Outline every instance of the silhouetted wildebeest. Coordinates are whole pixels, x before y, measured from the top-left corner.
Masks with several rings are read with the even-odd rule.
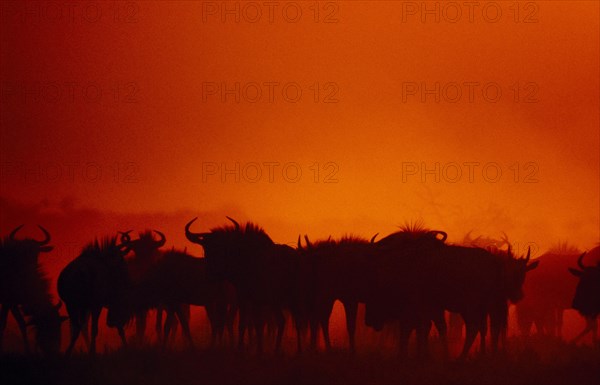
[[[508,236],[504,233],[500,239],[480,235],[474,238],[471,237],[472,231],[469,231],[464,237],[461,243],[462,246],[471,247],[477,247],[485,249],[492,253],[502,252],[503,247],[509,246]],[[464,323],[459,313],[449,312],[448,333],[449,338],[454,341],[459,340],[462,336],[462,330]]]
[[[134,257],[127,260],[128,270],[132,285],[136,285],[140,283],[145,279],[145,275],[162,259],[163,253],[160,249],[166,242],[166,237],[161,231],[153,230],[159,236],[159,240],[155,240],[151,231],[147,230],[139,234],[138,239],[131,240],[129,236],[130,231],[126,232],[121,232],[121,242],[129,247],[134,253]],[[147,310],[140,307],[135,315],[136,323],[136,337],[139,342],[143,342],[146,326]],[[163,309],[159,303],[156,307],[156,321],[155,328],[158,340],[161,341],[162,331],[162,319]],[[182,305],[183,308],[179,313],[182,317],[189,313],[189,306]],[[168,327],[175,327],[176,323]]]
[[[204,258],[198,258],[181,251],[173,249],[163,253],[161,257],[130,287],[117,304],[109,309],[108,318],[117,324],[123,324],[134,314],[139,314],[152,308],[160,308],[165,310],[167,315],[163,343],[166,344],[171,328],[177,318],[181,324],[184,335],[190,345],[193,345],[189,325],[189,305],[204,306],[211,326],[212,337],[211,344],[215,343],[216,339],[222,337],[223,331],[235,304],[235,300],[222,282],[210,278],[207,273],[206,262]]]
[[[597,342],[598,317],[600,313],[600,259],[595,266],[584,266],[583,259],[586,253],[583,253],[578,259],[577,263],[580,270],[569,267],[569,271],[579,279],[572,302],[572,307],[579,312],[582,316],[586,318],[587,323],[586,327],[573,341],[577,341],[588,333],[592,332],[594,342]],[[590,251],[590,254],[598,256],[600,252],[600,245]]]
[[[59,295],[66,305],[71,325],[71,338],[66,354],[70,354],[85,323],[91,314],[92,328],[92,338],[89,350],[91,354],[95,353],[96,347],[95,342],[98,331],[98,319],[103,307],[107,308],[121,300],[123,295],[130,286],[130,282],[126,263],[124,257],[130,250],[126,244],[117,244],[117,237],[106,237],[100,240],[97,239],[84,247],[81,253],[62,270],[58,278],[57,286]],[[127,345],[124,330],[124,324],[114,324],[109,321],[108,326],[117,328],[123,344]]]
[[[446,327],[443,308],[430,302],[422,282],[426,266],[424,258],[418,253],[435,253],[442,248],[447,237],[446,233],[439,231],[431,231],[418,227],[412,228],[406,227],[401,231],[391,234],[375,243],[373,256],[370,269],[367,278],[371,287],[370,296],[367,302],[365,318],[366,325],[380,331],[386,322],[399,321],[400,331],[399,351],[403,355],[407,354],[408,340],[412,330],[416,330],[417,335],[419,355],[426,355],[427,339],[433,320],[446,347]],[[432,277],[426,277],[431,281]]]
[[[562,338],[563,311],[571,308],[573,295],[577,284],[577,279],[568,273],[568,268],[576,264],[577,259],[581,255],[581,251],[567,245],[558,245],[536,259],[540,263],[540,267],[528,275],[524,287],[525,299],[516,305],[516,314],[521,334],[527,336],[534,324],[538,334]],[[594,261],[594,256],[590,255],[590,260]],[[596,260],[600,262],[600,257]]]
[[[445,310],[459,313],[464,319],[467,333],[461,357],[466,357],[477,335],[481,335],[481,351],[485,353],[485,337],[487,333],[487,317],[489,316],[492,329],[492,346],[496,350],[499,335],[507,323],[508,308],[507,301],[518,302],[523,296],[521,288],[525,278],[526,271],[537,267],[537,261],[527,266],[530,257],[530,253],[524,258],[514,259],[510,250],[505,255],[493,254],[484,249],[450,245],[443,243],[447,235],[443,232],[418,229],[414,231],[401,231],[385,238],[378,242],[377,261],[377,272],[374,281],[379,293],[373,300],[367,303],[367,316],[370,322],[380,323],[382,316],[387,313],[386,307],[391,303],[398,307],[401,316],[406,315],[412,319],[412,323],[418,327],[417,331],[421,336],[419,344],[423,351],[426,347],[426,327],[433,320],[439,319],[440,314]],[[444,239],[436,239],[440,233]]]
[[[24,340],[25,350],[29,352],[29,345],[27,335],[27,324],[34,327],[36,346],[46,355],[58,353],[60,349],[61,325],[62,319],[58,311],[61,304],[53,305],[49,291],[49,280],[42,270],[38,260],[39,253],[52,251],[53,247],[48,245],[51,239],[50,234],[42,226],[38,226],[45,235],[45,239],[40,241],[31,238],[19,239],[14,238],[23,225],[13,230],[9,235],[0,241],[0,303],[2,307],[0,314],[0,348],[2,344],[2,336],[5,329],[9,311],[12,313],[21,331]]]
[[[297,308],[298,310],[295,280],[298,260],[296,250],[288,246],[275,244],[263,229],[250,222],[241,227],[235,220],[227,217],[234,225],[215,228],[205,233],[191,233],[190,226],[197,218],[190,221],[185,228],[187,240],[203,246],[209,275],[218,280],[231,282],[236,290],[240,317],[239,324],[238,345],[240,349],[244,347],[244,336],[246,329],[254,329],[257,337],[257,351],[262,353],[264,327],[268,318],[273,315],[277,325],[277,335],[276,350],[280,350],[285,323],[284,309],[290,310],[294,318],[298,319]]]
[[[329,333],[329,322],[335,300],[339,300],[344,305],[350,350],[355,351],[355,334],[358,306],[359,302],[363,304],[368,296],[369,283],[365,276],[370,264],[372,245],[368,240],[352,236],[345,236],[338,240],[320,240],[313,243],[305,235],[306,245],[304,249],[298,238],[298,249],[303,262],[303,275],[301,279],[304,284],[304,309],[310,321],[311,333],[311,345],[314,350],[317,342],[319,326],[322,331],[326,348],[331,349]]]

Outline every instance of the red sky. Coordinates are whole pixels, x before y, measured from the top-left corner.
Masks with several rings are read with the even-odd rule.
[[[367,236],[394,231],[395,226],[422,218],[428,226],[447,230],[452,241],[459,241],[468,230],[496,237],[503,230],[518,244],[532,243],[543,249],[565,239],[585,250],[600,241],[599,128],[599,5],[592,1],[510,2],[480,2],[469,19],[469,7],[458,1],[461,15],[444,3],[427,2],[428,10],[439,6],[439,21],[419,7],[422,2],[366,1],[319,2],[317,23],[314,2],[275,2],[272,9],[263,2],[227,2],[228,10],[241,9],[239,22],[218,2],[168,1],[86,2],[71,6],[61,2],[6,2],[1,3],[1,160],[2,235],[21,222],[45,224],[65,246],[72,237],[60,233],[75,229],[87,238],[127,227],[163,229],[177,246],[184,246],[182,227],[187,219],[202,214],[204,229],[224,223],[224,214],[258,222],[279,242],[293,242],[300,232],[313,238],[351,233]],[[439,84],[439,103],[435,94],[421,94],[423,87],[434,90]],[[233,91],[238,83],[240,95],[221,93],[223,87]],[[298,7],[302,12],[298,22],[291,22]],[[102,214],[90,219],[88,209]],[[298,89],[302,98],[292,103]],[[258,9],[263,15],[253,24]],[[234,174],[221,174],[225,166]],[[258,89],[262,98],[253,103]],[[423,167],[435,171],[422,175]],[[295,181],[297,168],[303,174]]]

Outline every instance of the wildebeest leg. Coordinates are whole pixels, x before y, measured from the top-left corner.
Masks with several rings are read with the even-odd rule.
[[[124,328],[123,326],[118,326],[117,328],[119,337],[120,337],[122,343],[122,347],[125,348],[127,347],[127,342],[125,333]]]
[[[320,321],[321,327],[322,328],[325,345],[327,351],[331,351],[331,344],[329,332],[329,317],[322,317]]]
[[[414,327],[412,321],[406,320],[400,320],[399,331],[398,354],[400,358],[404,359],[408,357],[408,347],[410,336]]]
[[[144,340],[144,336],[146,327],[147,310],[140,310],[138,311],[137,311],[135,316],[136,320],[136,341],[138,344],[142,344]]]
[[[331,350],[331,344],[329,332],[329,321],[334,305],[334,301],[330,301],[324,305],[319,314],[321,328],[323,332],[324,339],[326,350],[329,351]]]
[[[166,319],[164,325],[164,331],[162,343],[163,348],[166,348],[168,342],[168,338],[173,324],[174,322],[175,315],[173,310],[169,308],[165,308],[166,315]]]
[[[6,327],[9,309],[6,305],[2,305],[0,312],[0,351],[2,351],[3,341],[3,335]]]
[[[319,326],[320,324],[318,318],[314,316],[312,316],[309,321],[310,333],[311,342],[310,343],[311,350],[316,351],[317,347],[317,343],[319,331]]]
[[[220,324],[219,316],[218,311],[218,306],[213,303],[209,303],[205,305],[205,309],[211,330],[210,348],[215,348],[217,340],[219,334]]]
[[[417,354],[420,359],[426,359],[429,357],[428,340],[429,335],[431,330],[431,320],[420,320],[418,324],[416,329],[417,347]]]
[[[281,309],[276,309],[275,312],[275,316],[277,325],[277,329],[276,344],[275,350],[277,353],[281,352],[281,348],[283,335],[285,328],[286,320],[284,315]]]
[[[24,342],[25,353],[30,353],[30,348],[27,333],[27,326],[25,320],[21,311],[18,306],[12,306],[10,309],[11,312],[16,321],[22,335]]]
[[[89,351],[90,344],[89,325],[89,313],[86,313],[83,317],[82,315],[82,320],[80,321],[81,333],[83,337],[86,347]]]
[[[95,355],[96,351],[96,340],[98,333],[98,324],[99,318],[102,308],[103,307],[99,307],[92,310],[91,315],[91,323],[92,321],[91,334],[92,332],[91,338],[90,353],[91,355]]]
[[[238,348],[241,352],[242,351],[244,347],[244,343],[245,333],[248,326],[248,316],[246,306],[241,305],[239,310],[240,318],[239,316],[238,333]]]
[[[358,303],[354,301],[347,301],[343,303],[345,311],[346,319],[347,329],[349,340],[350,351],[353,352],[355,351],[355,336],[357,313],[358,307]]]
[[[189,306],[185,305],[177,305],[175,312],[179,321],[181,325],[183,334],[191,348],[194,346],[190,330],[189,323],[190,319],[188,311],[185,309],[189,310]]]
[[[238,313],[238,306],[234,304],[230,304],[226,305],[227,310],[226,313],[225,324],[227,328],[229,336],[229,340],[232,347],[234,346],[234,326],[236,314]]]
[[[448,347],[448,332],[446,323],[443,311],[433,317],[433,321],[438,332],[440,340],[442,344],[444,358],[447,358],[449,354]]]
[[[501,301],[497,305],[492,307],[489,316],[490,316],[491,336],[492,352],[495,353],[498,351],[499,340],[500,336],[503,340],[503,343],[505,343],[505,333],[508,327],[508,305],[505,301]],[[487,326],[487,321],[484,317],[483,321],[483,325]]]
[[[87,322],[87,312],[79,309],[75,310],[71,308],[67,305],[67,311],[69,315],[70,325],[70,342],[68,347],[65,353],[66,356],[70,356],[74,347],[78,337],[81,331],[83,322]]]
[[[587,317],[586,318],[586,325],[583,331],[572,340],[571,343],[575,343],[577,342],[586,335],[591,332],[593,332],[595,336],[597,332],[597,322],[595,318]]]
[[[486,339],[488,326],[487,321],[487,314],[482,317],[484,318],[479,320],[479,324],[480,344],[480,353],[482,356],[485,355],[486,351]]]
[[[467,358],[471,347],[479,331],[480,331],[479,324],[471,315],[466,316],[462,316],[465,322],[466,333],[465,340],[462,352],[459,359],[463,360]]]

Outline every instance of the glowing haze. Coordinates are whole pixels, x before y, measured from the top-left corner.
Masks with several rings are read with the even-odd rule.
[[[419,2],[276,2],[272,3],[163,1],[76,3],[33,2],[3,2],[1,34],[1,159],[2,235],[21,222],[44,224],[62,242],[72,238],[58,233],[70,231],[86,237],[132,228],[162,228],[176,246],[184,246],[183,224],[192,217],[200,214],[199,230],[223,224],[225,215],[258,222],[280,243],[294,242],[299,233],[317,237],[354,233],[365,236],[393,231],[401,223],[422,219],[428,226],[447,230],[452,241],[460,241],[468,230],[495,237],[505,230],[516,243],[537,245],[542,250],[565,239],[585,250],[599,241],[599,11],[597,2],[545,2],[533,3],[485,2],[472,10],[461,2],[452,9],[439,2],[428,2],[423,10]]]

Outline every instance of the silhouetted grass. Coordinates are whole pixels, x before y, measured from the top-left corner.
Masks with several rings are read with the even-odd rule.
[[[579,347],[552,340],[534,340],[527,343],[515,340],[510,342],[512,354],[473,358],[465,362],[435,358],[429,361],[401,360],[390,352],[359,352],[354,355],[345,351],[279,355],[269,354],[258,356],[254,354],[229,351],[201,350],[165,351],[155,348],[121,350],[90,357],[85,354],[78,354],[68,359],[62,357],[51,360],[20,355],[3,355],[1,361],[0,384],[143,384],[204,383],[244,384],[249,383],[274,384],[350,383],[421,384],[598,384],[600,377],[600,350],[584,346]]]

